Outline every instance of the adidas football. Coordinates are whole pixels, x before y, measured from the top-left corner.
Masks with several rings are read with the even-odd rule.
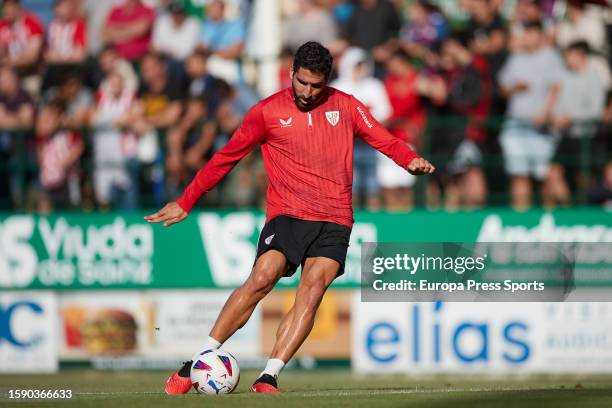
[[[223,350],[219,349],[217,350],[206,350],[200,353],[193,361],[191,369],[191,381],[193,386],[199,393],[211,395],[215,395],[231,393],[237,387],[240,377],[239,368],[236,360],[231,354]]]

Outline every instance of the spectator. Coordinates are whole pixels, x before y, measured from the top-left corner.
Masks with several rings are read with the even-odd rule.
[[[395,45],[401,25],[398,11],[390,1],[386,0],[359,0],[346,27],[346,38],[350,44],[356,47],[364,49],[372,54],[376,62],[382,63],[390,56],[391,50],[395,48]]]
[[[583,1],[575,0],[570,0],[568,3],[566,18],[559,23],[557,30],[557,44],[561,47],[566,47],[572,43],[578,41],[586,41],[591,49],[595,52],[602,53],[606,51],[606,33],[604,24],[597,12],[592,9],[591,11],[587,10]]]
[[[447,209],[456,209],[460,207],[472,210],[485,205],[487,192],[486,182],[482,168],[482,158],[488,137],[486,123],[490,114],[493,88],[488,63],[484,57],[472,54],[468,47],[458,37],[450,37],[443,42],[441,56],[442,77],[444,86],[442,92],[436,95],[436,103],[444,105],[445,111],[454,121],[452,126],[444,128],[444,142],[437,139],[431,141],[435,149],[440,149],[449,156],[446,167],[440,170],[445,190]]]
[[[400,41],[403,48],[411,55],[420,58],[425,58],[428,51],[431,46],[445,38],[448,33],[448,24],[445,17],[437,6],[433,5],[429,0],[414,0],[409,7],[409,19],[403,26],[400,32]]]
[[[204,164],[203,160],[212,150],[216,130],[211,128],[210,122],[215,118],[219,100],[215,78],[207,72],[207,54],[203,51],[196,51],[186,60],[186,66],[190,81],[188,96],[184,113],[176,125],[170,130],[167,140],[167,160],[166,165],[168,172],[168,181],[171,197],[180,194],[180,187]],[[191,138],[193,133],[198,135]]]
[[[284,24],[283,37],[283,44],[293,52],[295,52],[299,46],[308,41],[316,41],[328,47],[333,47],[338,38],[338,29],[335,20],[329,11],[322,7],[318,0],[298,0],[299,5],[297,13],[287,18]]]
[[[167,6],[168,13],[164,13],[158,17],[155,23],[153,31],[153,49],[163,54],[171,61],[180,64],[182,73],[182,63],[193,51],[198,43],[200,30],[200,22],[194,17],[187,16],[183,0],[171,0]]]
[[[26,129],[32,125],[34,110],[32,100],[26,91],[20,87],[20,82],[18,77],[13,69],[7,66],[4,66],[0,68],[0,129],[7,130]]]
[[[88,34],[87,32],[88,44],[88,53],[92,56],[96,56],[102,51],[105,42],[101,34],[105,23],[110,12],[116,5],[116,1],[84,0],[84,9],[87,22]]]
[[[140,0],[125,0],[125,2],[113,7],[108,15],[103,27],[102,36],[105,42],[113,45],[121,56],[132,62],[140,60],[149,50],[151,39],[151,33],[155,16],[155,11],[146,5]]]
[[[425,127],[426,113],[421,101],[420,93],[417,84],[420,76],[416,68],[411,64],[409,55],[402,50],[397,50],[387,62],[387,74],[384,80],[384,84],[392,109],[392,114],[385,123],[393,135],[415,146],[421,146],[423,132]],[[406,211],[411,208],[413,204],[411,188],[415,182],[415,178],[391,161],[380,159],[377,166],[377,177],[383,193],[383,200],[388,211]]]
[[[346,49],[340,60],[338,69],[339,73],[338,79],[332,82],[331,86],[345,92],[353,95],[364,104],[378,121],[383,122],[391,116],[392,110],[383,83],[379,80],[373,77],[373,64],[365,50],[354,47]],[[379,186],[376,173],[377,163],[377,152],[361,140],[356,139],[354,149],[354,171],[353,194],[354,202],[373,210],[380,208]]]
[[[65,110],[62,115],[63,125],[73,129],[79,129],[87,124],[88,113],[93,102],[93,96],[91,91],[83,85],[82,78],[83,76],[80,70],[75,70],[63,73],[59,80],[59,85],[48,90],[43,96],[43,100],[47,102],[58,100],[64,104]]]
[[[546,45],[554,45],[554,32],[555,28],[553,20],[546,17],[538,0],[518,0],[512,18],[510,29],[510,37],[508,45],[509,49],[514,51],[519,50],[523,47],[522,40],[525,24],[533,22],[541,21],[544,27]]]
[[[225,17],[225,3],[221,0],[210,0],[207,5],[206,10],[206,18],[202,24],[200,36],[200,46],[211,54],[208,60],[208,69],[213,76],[221,78],[232,84],[235,84],[242,81],[242,76],[240,63],[239,59],[244,48],[245,36],[245,22],[239,19],[233,20],[227,20]]]
[[[136,134],[138,138],[138,162],[145,165],[143,176],[144,180],[143,188],[153,194],[154,203],[158,204],[165,199],[165,191],[163,179],[163,170],[158,142],[158,128],[166,129],[176,124],[182,111],[183,90],[181,85],[176,79],[170,75],[166,62],[162,56],[151,51],[142,59],[141,68],[142,81],[138,94],[138,101],[132,108],[129,113],[120,120],[117,125]]]
[[[508,107],[500,141],[504,158],[506,171],[511,177],[511,194],[512,206],[517,210],[526,210],[531,204],[531,176],[542,182],[549,170],[550,161],[553,155],[555,142],[548,129],[557,99],[563,66],[558,54],[552,49],[543,45],[544,38],[541,23],[531,23],[526,26],[524,41],[525,51],[512,53],[499,75],[499,80],[503,93],[508,99]]]
[[[36,119],[37,153],[39,165],[39,179],[40,193],[38,201],[38,211],[42,213],[50,213],[55,207],[77,206],[80,200],[79,179],[77,164],[84,150],[84,144],[78,133],[72,130],[64,129],[61,124],[65,109],[62,101],[52,101],[42,107]]]
[[[291,73],[293,64],[294,54],[291,49],[285,47],[281,51],[279,56],[278,73],[278,78],[279,90],[289,88],[291,85]]]
[[[139,88],[139,79],[131,64],[127,60],[120,56],[115,48],[111,46],[106,46],[100,53],[98,59],[98,64],[100,72],[98,74],[102,77],[99,80],[102,86],[105,86],[105,79],[109,76],[111,72],[118,72],[122,77],[122,82],[123,86],[135,91]]]
[[[37,64],[40,58],[43,44],[43,26],[36,15],[23,9],[19,0],[4,0],[2,4],[2,18],[0,22],[0,64],[5,64],[14,67],[19,75],[25,79],[24,86],[29,92],[37,94],[40,84],[40,79],[37,75],[38,68]]]
[[[167,128],[175,124],[179,117],[182,110],[182,103],[183,95],[182,88],[175,78],[168,72],[166,60],[159,54],[151,52],[143,58],[141,66],[141,72],[142,82],[138,93],[139,105],[138,109],[139,113],[138,120],[130,125],[138,132],[136,133],[142,134],[155,128]]]
[[[44,57],[44,61],[47,65],[42,87],[43,91],[58,84],[59,78],[66,69],[73,69],[84,62],[86,57],[87,37],[86,21],[76,14],[75,15],[74,0],[59,0],[55,2],[54,17],[48,28]]]
[[[553,121],[554,128],[561,133],[561,139],[548,174],[546,186],[547,190],[545,205],[550,207],[558,204],[565,206],[570,204],[570,186],[576,188],[578,181],[580,162],[585,156],[593,158],[604,149],[600,149],[594,138],[597,128],[597,122],[604,110],[605,104],[605,91],[597,74],[588,64],[588,58],[589,48],[586,42],[582,41],[571,44],[565,49],[564,56],[567,69],[562,76],[560,93]],[[590,145],[590,149],[585,152],[585,147]]]
[[[16,157],[15,154],[24,152],[16,152],[16,137],[25,137],[26,134],[15,133],[16,130],[29,128],[33,122],[34,108],[32,101],[28,93],[21,87],[19,79],[14,70],[8,66],[0,67],[0,162],[7,164],[15,164],[18,160],[23,161],[25,157]],[[3,199],[0,203],[1,208],[11,208],[11,203],[17,203],[19,199],[18,178],[19,174],[15,172],[10,172],[10,176],[3,174],[0,178],[0,195]],[[8,173],[9,168],[5,166],[4,167]],[[20,144],[25,147],[25,142]],[[3,198],[10,199],[6,202]]]
[[[605,89],[609,90],[612,85],[612,79],[610,71],[610,65],[603,56],[608,52],[607,48],[608,44],[606,36],[606,31],[604,23],[596,8],[588,9],[586,5],[582,2],[572,0],[568,4],[566,19],[560,22],[557,29],[557,46],[564,48],[577,41],[585,41],[592,52],[589,57],[589,64],[590,68],[595,69],[600,78]]]
[[[471,0],[471,4],[470,11],[471,17],[464,31],[464,36],[468,39],[472,53],[485,56],[489,63],[494,79],[504,63],[507,55],[506,46],[506,31],[501,17],[498,12],[492,0]]]
[[[93,160],[94,164],[93,183],[96,200],[101,210],[116,209],[135,209],[138,203],[138,175],[134,173],[137,168],[133,163],[136,158],[137,142],[136,137],[133,133],[120,129],[117,125],[121,118],[127,114],[136,100],[135,89],[124,85],[124,77],[118,72],[111,70],[96,94],[96,103],[91,113],[91,125],[94,130],[93,137]]]

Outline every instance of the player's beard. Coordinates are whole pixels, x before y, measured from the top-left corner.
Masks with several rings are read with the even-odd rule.
[[[294,98],[294,101],[299,109],[303,111],[306,111],[311,109],[315,104],[316,100],[312,97],[306,101],[298,95],[292,83],[292,90]]]

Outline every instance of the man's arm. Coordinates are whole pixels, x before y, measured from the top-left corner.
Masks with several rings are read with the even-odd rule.
[[[169,127],[176,123],[180,118],[181,113],[183,108],[181,100],[173,100],[163,111],[156,115],[146,119],[152,127],[162,128]]]
[[[3,109],[4,113],[0,122],[0,126],[5,129],[13,129],[26,128],[32,124],[34,114],[34,110],[33,106],[29,103],[24,103],[18,107],[18,112],[10,113]]]
[[[102,28],[102,37],[104,41],[113,44],[135,38],[141,37],[152,29],[153,20],[148,17],[143,17],[135,21],[128,23],[116,23],[112,22],[112,19],[107,19],[106,23]]]
[[[209,162],[197,173],[195,177],[185,190],[182,196],[175,202],[171,202],[155,214],[145,217],[148,222],[164,222],[164,226],[169,226],[184,219],[195,204],[202,196],[216,186],[219,181],[225,177],[240,160],[264,140],[266,133],[265,123],[263,119],[261,104],[258,103],[252,108],[247,113],[241,125],[235,132],[227,144],[213,156]]]
[[[352,97],[351,110],[351,114],[354,133],[361,138],[367,143],[390,158],[403,168],[415,175],[432,173],[436,168],[427,161],[422,158],[403,141],[394,136],[377,121],[372,116],[365,106],[356,99]]]
[[[41,52],[43,43],[42,37],[38,37],[30,40],[29,39],[27,47],[21,54],[11,57],[9,57],[8,64],[14,67],[22,67],[31,65],[37,62]]]

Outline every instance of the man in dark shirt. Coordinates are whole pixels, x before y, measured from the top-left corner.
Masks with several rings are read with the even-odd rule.
[[[494,78],[503,65],[507,54],[506,47],[507,36],[505,27],[502,19],[491,0],[474,0],[470,10],[471,17],[464,31],[464,34],[469,43],[471,50],[476,54],[486,57],[491,67],[492,75]]]
[[[382,63],[390,55],[392,43],[397,39],[401,24],[398,11],[392,3],[387,0],[360,0],[353,12],[351,17],[346,26],[345,33],[346,40],[352,45],[366,50],[372,53],[374,60],[378,63]],[[381,67],[377,66],[377,75]]]

